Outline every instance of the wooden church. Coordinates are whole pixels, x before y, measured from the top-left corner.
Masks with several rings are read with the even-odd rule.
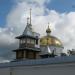
[[[16,59],[34,59],[39,58],[40,47],[39,46],[39,38],[40,34],[33,31],[31,21],[31,8],[30,10],[30,18],[27,18],[27,24],[25,29],[22,35],[16,37],[16,39],[19,39],[19,48],[15,50],[12,51],[16,52]]]

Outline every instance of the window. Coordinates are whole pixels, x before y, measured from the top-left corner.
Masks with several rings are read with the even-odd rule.
[[[35,40],[31,39],[31,44],[35,44]]]
[[[27,41],[24,39],[21,41],[24,43]]]
[[[30,39],[27,39],[27,43],[30,43]]]
[[[22,40],[20,40],[21,45],[22,44]]]
[[[22,44],[26,42],[26,40],[25,39],[21,39],[20,42]]]

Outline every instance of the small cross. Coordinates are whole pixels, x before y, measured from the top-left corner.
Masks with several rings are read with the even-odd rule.
[[[49,21],[48,23],[48,29],[49,27]]]

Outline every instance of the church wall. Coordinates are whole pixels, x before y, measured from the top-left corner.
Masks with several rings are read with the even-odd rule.
[[[21,66],[17,67],[5,68],[0,68],[0,75],[75,75],[75,63],[69,64],[71,63],[67,64],[60,64],[50,65],[46,65],[32,66],[22,66],[20,67]]]
[[[39,53],[36,53],[36,58],[39,59],[40,59]]]
[[[57,46],[56,51],[57,49],[56,54],[59,56],[61,56],[62,51],[63,53],[63,48],[58,48]]]
[[[63,51],[63,48],[61,47],[53,46],[49,46],[49,47],[52,53],[54,49],[54,54],[60,56]],[[41,49],[41,54],[47,54],[48,52],[47,46],[42,46]]]
[[[55,50],[54,51],[54,54],[60,56],[60,55],[63,51],[63,48],[61,47],[54,46],[50,46],[51,51]]]

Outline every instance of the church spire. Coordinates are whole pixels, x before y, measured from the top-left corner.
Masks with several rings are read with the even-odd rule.
[[[27,17],[27,26],[29,23],[29,17]]]
[[[49,22],[48,24],[48,28],[46,30],[47,35],[50,35],[51,31],[50,27],[49,26]]]
[[[30,7],[30,26],[31,24],[31,11],[32,9]]]

